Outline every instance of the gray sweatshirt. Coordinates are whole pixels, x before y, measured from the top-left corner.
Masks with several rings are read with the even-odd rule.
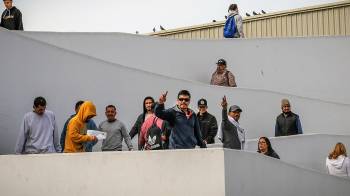
[[[46,153],[50,153],[61,152],[61,147],[59,143],[59,139],[56,121],[55,120],[55,116],[53,112],[46,110],[43,115],[39,115],[34,112],[30,112],[25,115],[21,127],[17,141],[15,149],[15,154],[29,154]]]
[[[117,120],[113,122],[109,122],[106,120],[102,122],[101,122],[99,126],[99,130],[107,133],[107,136],[105,140],[103,140],[102,145],[102,151],[121,151],[122,149],[122,142],[124,138],[129,150],[132,150],[133,148],[131,141],[131,139],[124,125],[121,121]]]

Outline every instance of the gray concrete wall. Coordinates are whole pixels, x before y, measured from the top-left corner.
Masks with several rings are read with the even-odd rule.
[[[350,180],[331,176],[327,174],[323,174],[309,170],[304,169],[288,164],[276,159],[254,153],[249,153],[241,151],[229,150],[224,150],[225,164],[225,175],[226,195],[231,195],[250,196],[254,195],[271,196],[293,196],[297,195],[318,196],[324,195],[326,196],[343,195],[345,196],[350,194]]]
[[[347,149],[350,149],[350,136],[340,135],[324,135],[316,134],[314,135],[305,135],[282,137],[274,137],[270,139],[272,146],[279,155],[282,161],[303,167],[313,169],[322,172],[326,173],[328,172],[325,165],[326,159],[328,155],[333,149],[336,143],[341,142],[345,145]],[[257,140],[249,140],[247,143],[246,150],[256,152],[257,150]]]
[[[215,64],[219,58],[225,58],[228,62],[228,68],[235,74],[238,86],[243,88],[267,90],[305,97],[350,104],[350,88],[348,84],[349,61],[350,41],[349,37],[296,38],[232,40],[207,41],[173,40],[126,34],[114,33],[56,33],[20,32],[20,34],[64,48],[118,64],[152,72],[171,77],[193,81],[207,84],[216,68]]]
[[[255,195],[278,196],[290,195],[327,196],[331,195],[338,196],[348,196],[350,192],[349,180],[323,174],[291,165],[278,160],[252,153],[219,149],[202,149],[198,150],[191,150],[132,152],[110,152],[67,154],[35,155],[20,156],[16,155],[0,155],[0,189],[2,194],[8,196],[42,196],[83,195],[87,196],[104,195],[136,196],[143,195],[160,195],[179,196],[207,195],[230,196],[234,195],[247,196]]]
[[[1,173],[0,184],[1,195],[10,196],[44,196],[48,195],[53,196],[72,195],[79,196],[114,195],[123,196],[160,195],[179,196],[177,195],[189,196],[198,195],[209,196],[213,195],[224,196],[225,194],[223,151],[214,150],[208,151],[199,150],[189,151],[116,152],[85,153],[75,154],[33,155],[24,156],[8,155],[0,156]]]
[[[237,89],[218,87],[182,79],[175,79],[155,73],[150,73],[137,69],[112,63],[36,41],[17,35],[12,32],[2,31],[0,35],[0,57],[1,61],[0,84],[1,93],[0,100],[0,154],[12,153],[24,113],[31,111],[33,100],[36,96],[44,96],[48,102],[48,109],[55,112],[60,131],[67,117],[72,114],[74,105],[77,100],[91,100],[96,104],[98,116],[94,119],[98,123],[105,119],[104,114],[104,107],[109,104],[116,104],[118,112],[118,118],[125,123],[129,130],[136,119],[142,111],[142,102],[144,97],[150,95],[157,99],[161,92],[169,91],[166,107],[174,106],[178,90],[187,89],[192,92],[192,108],[194,108],[198,99],[206,97],[209,103],[209,111],[217,116],[218,121],[221,121],[221,110],[219,105],[223,94],[228,97],[229,104],[239,104],[243,109],[241,123],[247,129],[247,138],[256,138],[262,135],[270,136],[274,134],[275,117],[280,113],[279,105],[281,98],[288,97],[292,102],[293,110],[301,116],[302,124],[306,133],[320,133],[347,134],[350,127],[350,122],[346,116],[350,113],[350,109],[348,105],[333,103],[295,96],[288,96],[284,94],[261,90]],[[125,35],[120,36],[130,40],[144,38]],[[128,56],[130,51],[126,51],[117,55],[124,55]],[[162,42],[162,39],[154,39],[155,43]],[[204,44],[207,42],[197,42],[196,46]],[[174,69],[168,65],[164,69]],[[345,73],[338,69],[340,75]],[[188,72],[195,72],[196,69],[192,69]],[[325,119],[325,108],[328,115]],[[170,58],[167,62],[172,62]]]

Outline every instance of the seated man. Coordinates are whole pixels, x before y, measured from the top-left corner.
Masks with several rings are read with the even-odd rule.
[[[219,59],[217,63],[217,67],[216,71],[212,74],[211,83],[209,84],[214,85],[231,87],[237,87],[234,75],[229,71],[227,69],[226,61],[223,59]]]

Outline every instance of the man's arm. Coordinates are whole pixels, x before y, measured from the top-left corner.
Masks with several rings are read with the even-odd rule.
[[[143,114],[142,114],[140,115],[139,115],[137,119],[129,133],[130,138],[133,139],[135,135],[139,134],[141,127],[143,119],[141,118],[143,118]]]
[[[78,129],[74,124],[70,123],[69,122],[67,130],[67,134],[66,137],[67,137],[73,141],[73,142],[77,143],[81,143],[89,141],[94,141],[95,139],[95,137],[94,136],[86,135],[82,135]]]
[[[296,121],[297,125],[297,130],[298,128],[297,133],[299,134],[303,134],[303,132],[300,119],[298,115],[297,117],[297,123]]]
[[[55,116],[53,116],[53,128],[54,126],[53,135],[53,141],[56,152],[58,153],[62,152],[62,149],[60,145],[60,141],[58,131],[57,124],[55,118]]]
[[[241,38],[244,38],[243,25],[243,20],[241,16],[239,15],[237,15],[236,18],[236,22],[237,30]]]
[[[228,79],[229,83],[228,81],[230,87],[237,87],[237,85],[235,81],[235,78],[233,74],[234,73],[228,72]]]
[[[155,108],[155,114],[157,117],[163,119],[161,120],[165,120],[171,123],[174,123],[174,120],[175,116],[173,110],[174,109],[169,109],[165,110],[164,105],[165,104],[156,103]]]
[[[16,30],[22,30],[23,32],[23,26],[22,15],[20,11],[18,10],[17,9],[16,20],[15,18],[16,26]]]
[[[62,153],[64,150],[65,144],[65,140],[67,131],[67,127],[69,122],[71,118],[69,118],[65,123],[61,133],[60,142],[61,147],[62,149]]]
[[[199,122],[196,115],[193,115],[193,116],[195,120],[194,133],[197,141],[197,145],[201,147],[202,148],[206,148],[206,144],[203,142],[200,128],[199,123]]]
[[[133,150],[133,146],[131,142],[131,139],[128,133],[127,132],[127,131],[124,125],[122,124],[121,128],[121,132],[126,144],[127,144],[129,150]]]
[[[208,136],[207,140],[214,140],[216,135],[217,135],[218,129],[217,121],[215,117],[216,116],[212,116],[212,118],[210,120],[209,125],[209,129]]]
[[[18,154],[22,154],[24,149],[24,144],[25,146],[26,140],[28,138],[26,138],[28,131],[28,127],[25,116],[22,122],[18,138],[17,139],[16,145],[15,148],[15,153]]]
[[[275,131],[275,137],[281,136],[280,135],[280,131],[278,130],[280,130],[278,122],[278,117],[276,118]]]

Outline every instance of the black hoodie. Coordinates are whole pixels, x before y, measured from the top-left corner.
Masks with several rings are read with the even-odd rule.
[[[23,30],[22,14],[21,14],[20,10],[15,7],[10,8],[12,9],[5,9],[1,16],[1,22],[0,26],[5,28],[9,30]]]

